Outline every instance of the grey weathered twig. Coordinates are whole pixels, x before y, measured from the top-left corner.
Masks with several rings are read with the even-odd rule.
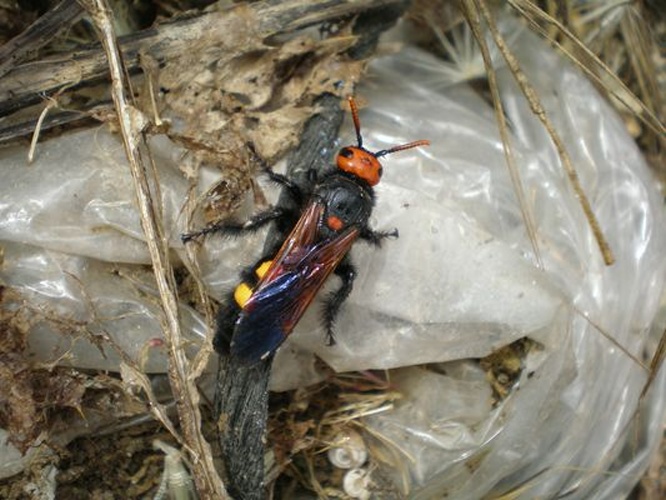
[[[191,50],[205,33],[206,42],[221,52],[244,52],[249,39],[260,45],[268,37],[281,33],[290,32],[316,24],[358,14],[373,8],[400,4],[399,0],[314,0],[306,2],[299,0],[273,1],[239,5],[225,10],[192,14],[119,39],[119,44],[126,70],[131,74],[140,72],[140,55],[145,54],[160,63],[173,59]],[[49,95],[63,87],[95,83],[107,78],[108,65],[103,51],[98,44],[63,56],[55,56],[13,67],[0,81],[0,116],[5,116],[23,108],[39,103],[42,95]]]
[[[37,19],[34,23],[21,33],[0,47],[0,78],[24,59],[36,52],[43,46],[51,42],[54,37],[71,27],[85,12],[76,0],[63,0]]]
[[[221,432],[220,443],[225,462],[228,487],[235,498],[247,500],[264,498],[264,464],[266,423],[268,407],[268,386],[272,356],[252,367],[245,366],[235,358],[221,358],[216,391],[215,407]],[[309,120],[305,127],[300,145],[292,154],[289,167],[289,173],[296,176],[312,167],[321,172],[329,166],[330,157],[321,155],[321,151],[330,151],[343,118],[343,114],[338,96],[328,94],[320,98],[316,105],[321,111]],[[274,248],[281,235],[272,233],[267,240],[266,249]]]

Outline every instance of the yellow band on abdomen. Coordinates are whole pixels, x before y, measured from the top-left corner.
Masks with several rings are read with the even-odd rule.
[[[256,268],[255,273],[258,277],[260,279],[262,279],[267,272],[271,265],[273,261],[271,260],[267,260],[262,263]]]
[[[251,288],[245,283],[240,283],[234,291],[234,298],[239,307],[243,308],[251,296],[253,292]]]

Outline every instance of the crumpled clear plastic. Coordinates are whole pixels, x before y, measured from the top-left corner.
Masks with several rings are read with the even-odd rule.
[[[511,127],[512,144],[535,223],[544,270],[538,269],[508,173],[493,111],[486,101],[465,84],[452,84],[443,62],[412,47],[373,63],[361,95],[368,105],[360,112],[365,146],[373,151],[417,139],[430,139],[431,146],[383,157],[384,177],[378,187],[372,227],[399,230],[401,236],[376,249],[358,243],[351,252],[359,271],[354,290],[336,322],[337,344],[328,348],[315,303],[278,353],[273,370],[271,388],[282,390],[318,380],[312,352],[338,371],[407,367],[395,373],[396,385],[405,394],[394,410],[365,419],[374,434],[399,445],[396,462],[385,466],[399,488],[419,499],[446,492],[450,498],[475,498],[523,487],[525,499],[567,491],[572,498],[605,498],[625,495],[645,466],[651,442],[657,441],[663,419],[665,372],[661,372],[642,408],[638,431],[629,426],[647,373],[594,327],[598,325],[637,358],[643,355],[664,282],[664,223],[661,205],[645,162],[617,116],[585,79],[530,35],[514,33],[512,45],[564,141],[618,262],[606,267],[548,136],[531,112],[506,68],[498,70],[502,96]],[[86,304],[94,304],[96,318],[123,317],[123,322],[107,321],[100,329],[122,349],[138,358],[160,333],[154,292],[149,273],[133,278],[136,265],[149,263],[121,142],[103,129],[76,133],[40,144],[36,164],[27,166],[23,148],[3,152],[2,166],[5,182],[0,192],[0,238],[6,254],[0,279],[25,293],[35,303],[75,318],[91,319]],[[543,348],[530,352],[517,389],[494,409],[478,369],[464,359],[481,357],[523,336],[538,341]],[[238,270],[260,256],[264,233],[236,239],[209,238],[199,254],[210,293],[219,298],[236,283]],[[182,257],[183,201],[188,184],[177,168],[181,152],[164,140],[155,144],[167,230],[174,250]],[[63,361],[77,366],[116,370],[118,362],[81,338]],[[52,349],[54,330],[36,328],[29,340],[34,352],[52,361],[67,348]],[[203,322],[195,311],[184,308],[193,349],[203,336]],[[165,370],[165,357],[156,349],[149,358],[151,370]],[[353,128],[347,120],[339,145],[354,143]],[[434,372],[413,365],[445,362],[446,370]]]
[[[626,497],[647,466],[650,453],[662,438],[666,371],[662,368],[642,405],[638,400],[648,375],[620,346],[638,359],[654,351],[654,340],[663,330],[663,320],[654,323],[664,284],[664,214],[656,183],[620,119],[588,81],[528,32],[521,35],[512,46],[566,145],[617,261],[607,268],[548,136],[529,107],[506,68],[499,70],[500,90],[511,127],[512,143],[537,231],[544,271],[539,271],[535,265],[489,107],[467,88],[448,87],[438,68],[442,63],[412,48],[374,64],[370,112],[362,116],[368,130],[377,130],[377,122],[400,121],[409,137],[428,137],[433,143],[416,173],[391,164],[386,169],[386,179],[396,179],[397,189],[417,189],[423,206],[440,202],[439,219],[427,211],[414,214],[407,229],[417,228],[421,235],[410,260],[423,271],[404,287],[394,242],[383,251],[390,255],[381,274],[393,278],[394,303],[385,305],[386,315],[400,316],[400,292],[409,305],[430,295],[446,297],[446,317],[456,317],[456,325],[438,324],[441,343],[452,342],[450,359],[463,358],[465,339],[454,335],[465,326],[489,342],[484,344],[471,335],[470,356],[496,346],[492,332],[505,330],[539,341],[544,348],[529,352],[521,378],[509,397],[493,408],[474,368],[463,361],[444,364],[437,373],[419,368],[399,369],[391,380],[404,396],[393,411],[365,418],[369,439],[377,439],[396,454],[390,468],[397,486],[412,498],[479,498],[510,493],[516,498],[541,498],[559,495],[580,499]],[[487,233],[465,259],[449,259],[450,249],[431,252],[442,259],[428,259],[431,245],[474,246],[475,235]],[[530,316],[515,308],[522,295],[543,322],[525,323]],[[484,270],[453,282],[462,271],[449,266],[472,266],[482,258]],[[376,338],[376,351],[393,351],[390,330],[386,340]],[[424,219],[447,236],[441,240],[424,230]],[[533,297],[513,288],[522,282],[532,284]],[[439,312],[425,312],[427,328],[437,321]],[[455,222],[446,224],[448,211],[458,214]],[[508,263],[510,253],[521,262],[512,268]],[[447,310],[459,302],[466,307]],[[385,214],[381,204],[376,213]]]
[[[152,273],[148,268],[139,268],[121,264],[111,264],[87,257],[63,253],[25,244],[3,242],[4,262],[0,277],[3,283],[24,292],[16,303],[6,299],[3,304],[6,309],[31,308],[28,342],[30,351],[39,360],[59,360],[60,364],[70,364],[83,369],[106,369],[117,370],[122,360],[120,351],[134,361],[147,373],[165,372],[164,356],[165,352],[160,320],[161,309]],[[186,305],[181,305],[180,312],[184,330],[189,333],[192,344],[186,348],[190,353],[198,351],[200,340],[205,337],[206,325],[198,313]],[[96,343],[88,341],[97,337]]]

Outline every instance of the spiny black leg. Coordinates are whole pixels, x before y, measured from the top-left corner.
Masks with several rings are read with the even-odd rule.
[[[329,294],[328,298],[324,304],[323,314],[327,335],[327,345],[334,345],[335,343],[333,332],[333,326],[337,315],[341,306],[353,289],[353,283],[356,277],[356,270],[347,255],[334,271],[341,279],[342,283],[339,289]]]
[[[206,227],[200,230],[185,234],[180,237],[184,244],[196,238],[213,233],[219,233],[231,236],[236,236],[246,232],[254,232],[270,222],[290,214],[291,211],[280,207],[273,207],[273,208],[257,214],[243,224],[237,224],[226,222],[217,223]]]
[[[307,174],[306,174],[308,182],[313,185],[317,183],[319,177],[319,173],[317,169],[313,168],[309,168],[311,169],[308,169]]]
[[[265,167],[264,171],[271,181],[281,186],[286,189],[294,202],[299,206],[303,205],[305,198],[303,191],[300,186],[299,186],[287,176],[277,173],[268,167]]]
[[[389,238],[399,238],[399,233],[397,227],[389,231],[375,231],[366,226],[361,231],[359,237],[380,248],[382,240]]]
[[[274,172],[270,166],[259,156],[253,144],[248,142],[248,148],[256,161],[259,163],[263,171],[269,178],[273,182],[287,189],[295,203],[300,206],[304,203],[305,199],[304,194],[300,186],[299,186],[287,176]]]

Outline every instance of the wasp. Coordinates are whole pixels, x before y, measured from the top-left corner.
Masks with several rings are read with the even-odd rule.
[[[230,235],[237,235],[247,231],[254,231],[275,220],[296,221],[278,250],[242,273],[242,279],[218,314],[214,348],[221,354],[235,357],[245,364],[252,365],[272,355],[292,331],[329,276],[333,273],[341,279],[341,285],[326,298],[323,307],[323,318],[329,345],[334,344],[333,325],[340,308],[352,290],[357,273],[347,252],[359,238],[379,247],[384,238],[398,235],[397,231],[374,231],[368,224],[375,202],[374,186],[380,181],[383,169],[379,158],[401,151],[427,145],[430,141],[420,140],[374,152],[364,149],[356,101],[350,96],[349,101],[358,144],[344,147],[336,154],[336,168],[318,178],[315,171],[311,172],[311,187],[307,191],[287,177],[264,168],[270,179],[286,188],[298,207],[298,218],[288,209],[276,207],[257,214],[243,224],[219,223],[182,237],[185,242],[202,235],[217,232]]]

